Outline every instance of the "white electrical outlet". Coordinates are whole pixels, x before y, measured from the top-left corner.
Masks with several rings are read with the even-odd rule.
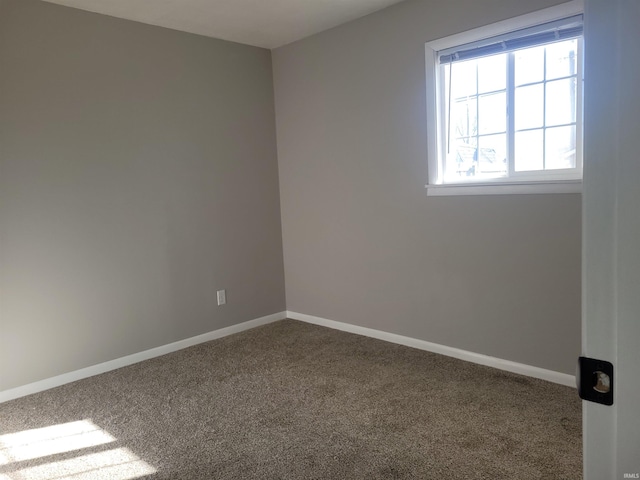
[[[217,300],[218,306],[226,304],[226,290],[222,289],[224,290],[218,290],[217,293]]]

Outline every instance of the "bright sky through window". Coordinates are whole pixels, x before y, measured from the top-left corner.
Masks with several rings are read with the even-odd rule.
[[[513,156],[512,167],[515,172],[543,171],[573,169],[576,165],[577,38],[564,41],[443,65],[447,118],[445,180],[451,182],[462,179],[482,178],[491,179],[509,176],[509,159]]]

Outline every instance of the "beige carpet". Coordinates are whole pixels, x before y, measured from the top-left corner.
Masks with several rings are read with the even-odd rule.
[[[0,480],[102,479],[121,480],[133,478],[163,479],[573,479],[582,478],[581,431],[581,405],[575,390],[565,387],[389,343],[290,320],[285,320],[0,405]]]

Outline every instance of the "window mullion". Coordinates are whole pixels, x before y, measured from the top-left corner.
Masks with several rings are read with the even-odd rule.
[[[576,97],[576,169],[582,174],[583,162],[583,152],[582,150],[583,138],[582,134],[583,130],[583,39],[579,38],[577,41],[577,60],[576,83],[577,92]]]
[[[440,81],[438,83],[438,89],[439,89],[437,101],[438,108],[441,116],[441,126],[442,126],[438,132],[440,149],[438,158],[439,178],[442,183],[447,174],[446,170],[448,157],[447,147],[448,137],[447,138],[448,133],[444,126],[447,125],[448,119],[447,109],[448,111],[447,99],[449,95],[448,86],[446,80],[445,67],[444,65],[439,68]],[[452,74],[451,69],[448,75]],[[452,68],[450,64],[448,68]]]
[[[507,173],[507,177],[513,177],[515,170],[515,59],[515,54],[511,51],[507,56],[507,144],[508,150]]]
[[[480,113],[480,104],[479,81],[479,69],[476,61],[475,70],[475,94],[476,116],[476,133],[475,131],[476,142],[475,146],[476,156],[475,168],[479,170],[480,150],[480,141],[479,136],[481,116]]]
[[[543,51],[544,52],[543,59],[543,144],[542,148],[543,162],[543,166],[542,170],[545,171],[547,170],[546,148],[547,126],[547,114],[546,110],[547,102],[546,103],[547,95],[547,51],[546,46]]]

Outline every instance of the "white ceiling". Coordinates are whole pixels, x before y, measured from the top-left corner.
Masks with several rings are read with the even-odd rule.
[[[140,22],[266,48],[275,48],[347,22],[399,2],[400,0],[45,0],[53,3]]]

